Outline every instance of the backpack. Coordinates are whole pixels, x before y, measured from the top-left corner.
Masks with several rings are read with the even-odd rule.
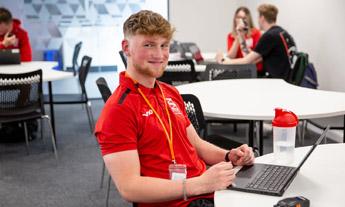
[[[318,85],[316,70],[315,69],[313,63],[308,63],[306,67],[304,75],[302,80],[300,84],[300,86],[310,88],[317,89]]]

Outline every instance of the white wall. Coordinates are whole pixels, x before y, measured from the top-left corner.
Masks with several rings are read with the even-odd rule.
[[[170,20],[177,29],[175,39],[185,42],[190,41],[196,42],[202,51],[207,52],[215,52],[218,47],[225,52],[226,48],[226,35],[230,32],[232,25],[232,20],[235,10],[240,6],[247,6],[251,11],[255,23],[257,26],[257,7],[263,3],[271,3],[278,7],[279,11],[277,23],[284,28],[293,36],[299,50],[308,53],[310,61],[313,62],[318,74],[319,89],[345,92],[345,69],[344,65],[345,55],[343,51],[345,47],[345,41],[342,37],[345,33],[345,1],[341,0],[330,0],[326,1],[322,0],[265,0],[235,0],[231,1],[227,0],[218,0],[214,1],[206,0],[170,0]]]

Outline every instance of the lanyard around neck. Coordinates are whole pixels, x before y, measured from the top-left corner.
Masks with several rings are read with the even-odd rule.
[[[165,108],[167,114],[170,131],[170,136],[162,120],[156,111],[148,100],[144,94],[141,90],[139,86],[138,82],[133,79],[126,73],[125,72],[125,76],[131,79],[135,85],[137,89],[146,102],[154,113],[158,119],[163,128],[167,138],[169,145],[171,155],[173,164],[176,164],[173,146],[172,126],[170,116],[166,102],[165,96],[162,89],[157,80],[156,79],[156,84],[157,84],[162,94],[163,100],[164,100]]]

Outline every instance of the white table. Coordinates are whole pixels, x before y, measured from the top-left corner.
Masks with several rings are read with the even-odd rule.
[[[282,197],[264,195],[228,190],[215,191],[215,207],[233,207],[242,206],[271,207],[283,198],[301,196],[308,198],[312,207],[321,207],[328,206],[337,207],[344,206],[345,200],[344,194],[345,178],[345,144],[328,144],[324,145],[319,145],[304,164],[293,181],[288,188]],[[310,147],[295,148],[295,157],[293,166],[297,166],[299,162],[304,156]],[[256,163],[273,163],[273,153],[260,157],[256,158]]]
[[[21,64],[15,65],[0,65],[0,73],[9,74],[14,74],[30,72],[35,70],[42,69],[42,78],[43,82],[48,82],[48,86],[50,102],[50,106],[51,118],[53,129],[55,135],[55,127],[54,110],[53,105],[52,90],[52,86],[51,81],[64,79],[67,78],[73,77],[73,73],[72,72],[68,72],[60,71],[52,69],[54,67],[58,65],[58,63],[53,61],[54,62],[48,61],[33,61],[29,62],[22,62]]]
[[[327,91],[310,89],[297,86],[288,83],[281,79],[232,79],[228,80],[207,81],[188,84],[177,86],[177,88],[181,94],[195,94],[199,99],[205,116],[230,119],[235,119],[255,121],[273,120],[275,115],[274,108],[279,107],[293,111],[299,119],[309,119],[336,116],[345,114],[345,93]],[[250,143],[252,146],[254,138],[253,133],[250,133]],[[262,149],[262,137],[260,137],[259,147]]]

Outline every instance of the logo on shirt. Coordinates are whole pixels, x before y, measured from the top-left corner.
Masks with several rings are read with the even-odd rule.
[[[152,114],[153,114],[153,112],[150,108],[150,110],[143,114],[142,115],[142,116],[146,116],[147,117]]]
[[[175,115],[176,114],[182,114],[180,110],[175,103],[171,98],[166,98],[166,100],[169,106]]]

